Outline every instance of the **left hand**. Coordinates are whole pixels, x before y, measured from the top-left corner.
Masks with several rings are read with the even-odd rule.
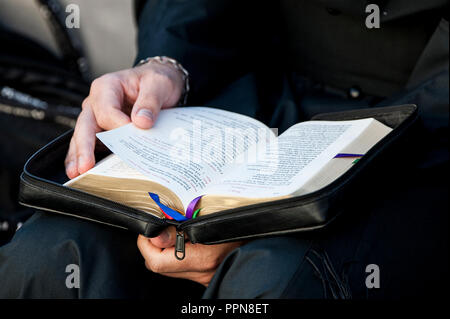
[[[210,245],[194,244],[186,242],[185,247],[186,257],[182,260],[177,260],[174,255],[174,248],[176,237],[176,229],[172,226],[157,237],[149,238],[139,235],[137,242],[138,247],[145,260],[146,267],[153,272],[170,277],[187,279],[201,284],[207,287],[219,265],[230,252],[235,248],[243,244],[243,242],[235,242],[222,244]]]

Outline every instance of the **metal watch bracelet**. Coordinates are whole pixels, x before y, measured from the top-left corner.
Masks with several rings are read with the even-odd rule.
[[[140,60],[136,65],[136,67],[140,66],[147,63],[156,62],[165,65],[169,64],[182,73],[184,83],[184,87],[177,105],[183,106],[187,104],[187,99],[190,88],[189,81],[189,74],[187,70],[176,60],[166,56],[156,56],[152,57],[149,57],[145,59]]]

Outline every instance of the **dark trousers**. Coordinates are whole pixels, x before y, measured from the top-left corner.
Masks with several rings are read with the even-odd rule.
[[[164,298],[175,291],[182,293],[179,297],[206,298],[394,298],[413,296],[442,297],[440,288],[445,289],[448,278],[448,187],[445,180],[440,183],[436,176],[417,177],[412,175],[410,180],[400,183],[390,182],[391,186],[378,191],[377,195],[354,201],[355,205],[333,223],[328,230],[314,234],[305,234],[289,237],[277,237],[254,240],[230,253],[220,266],[207,289],[195,283],[184,280],[167,278],[147,271],[136,245],[137,235],[116,228],[56,214],[36,212],[18,231],[10,243],[0,248],[0,298]],[[71,272],[66,272],[66,267],[71,264],[79,265],[80,274],[79,288],[67,288],[66,281]],[[366,279],[372,272],[366,273],[366,267],[373,263],[379,267],[379,288],[367,288]]]

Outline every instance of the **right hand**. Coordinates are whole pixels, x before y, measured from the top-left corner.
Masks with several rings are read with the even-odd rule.
[[[182,73],[169,64],[148,63],[141,66],[103,75],[92,82],[89,95],[82,103],[82,111],[78,117],[67,155],[65,160],[66,174],[71,179],[87,171],[95,165],[94,151],[96,143],[96,133],[105,130],[110,130],[132,122],[139,127],[145,129],[152,127],[159,113],[160,109],[172,107],[178,102],[182,92],[184,83]]]

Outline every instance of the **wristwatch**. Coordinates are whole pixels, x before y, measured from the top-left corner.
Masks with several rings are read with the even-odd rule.
[[[148,57],[139,61],[135,67],[137,67],[147,63],[156,62],[165,65],[170,64],[182,74],[184,83],[184,87],[177,105],[183,106],[187,104],[187,99],[190,88],[189,81],[189,73],[179,62],[172,58],[165,56],[156,56],[152,57]]]

